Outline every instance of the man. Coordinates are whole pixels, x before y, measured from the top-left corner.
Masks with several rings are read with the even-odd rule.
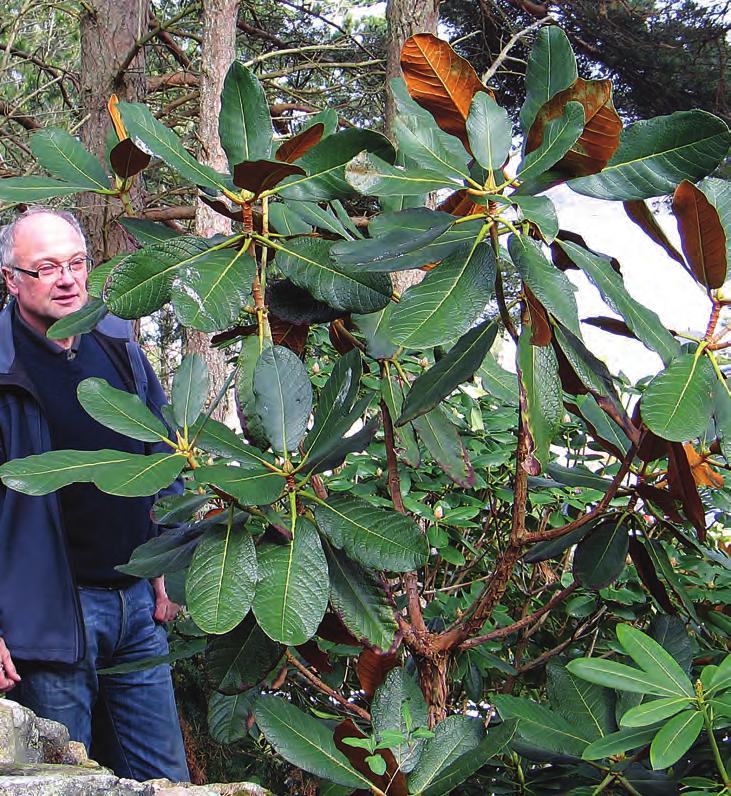
[[[150,582],[122,575],[114,567],[127,562],[133,549],[156,533],[149,514],[154,498],[126,498],[104,494],[91,484],[75,484],[43,497],[30,496],[0,486],[0,689],[38,714],[68,725],[72,739],[84,742],[94,758],[121,776],[142,780],[158,777],[189,779],[168,665],[122,675],[97,675],[97,669],[168,653],[166,631],[159,622],[173,618],[177,607],[167,599],[162,578]],[[130,324],[108,315],[92,333],[54,342],[45,336],[52,323],[83,307],[86,302],[87,255],[84,235],[72,214],[34,207],[0,230],[0,263],[12,301],[0,314],[0,462],[54,449],[115,449],[147,454],[155,448],[111,431],[85,413],[75,394],[79,381],[91,376],[104,378],[115,387],[138,394],[158,416],[166,397],[140,347],[129,339]]]

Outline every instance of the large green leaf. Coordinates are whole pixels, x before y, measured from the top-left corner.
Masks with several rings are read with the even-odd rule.
[[[421,456],[414,429],[410,423],[400,427],[394,427],[397,454],[412,467],[419,467]],[[400,416],[403,404],[403,394],[395,375],[391,374],[388,366],[381,379],[381,397],[393,421]]]
[[[616,730],[616,724],[614,718],[614,709],[615,697],[612,691],[572,676],[563,665],[551,660],[547,667],[547,691],[551,706],[555,710],[567,721],[581,730],[582,737],[590,738],[592,741],[607,735]]]
[[[135,549],[128,563],[115,567],[121,572],[141,578],[154,578],[166,573],[184,570],[188,565],[205,529],[201,523],[168,530],[149,540]]]
[[[222,634],[231,630],[243,620],[251,606],[257,581],[257,563],[255,546],[248,531],[234,528],[231,523],[223,528],[217,527],[205,533],[193,556],[186,580],[186,603],[193,619],[199,627],[207,633]]]
[[[22,203],[40,202],[50,198],[68,196],[88,190],[88,184],[72,184],[44,176],[31,176],[27,177],[8,178],[0,179],[0,201],[13,204]]]
[[[99,378],[88,378],[80,382],[77,389],[77,396],[85,411],[101,424],[131,438],[148,442],[157,442],[167,437],[168,433],[164,425],[137,396],[111,386],[106,380]]]
[[[242,162],[269,158],[273,135],[272,124],[265,93],[259,81],[246,66],[235,60],[229,68],[225,78],[221,95],[221,109],[218,121],[218,131],[221,145],[227,156],[231,173],[236,165]]]
[[[242,623],[228,633],[210,638],[206,650],[206,670],[216,690],[224,694],[234,694],[242,692],[263,680],[274,668],[282,657],[284,648],[264,633],[255,620],[253,614],[249,613]]]
[[[567,669],[576,676],[602,686],[632,693],[649,694],[665,697],[678,695],[676,686],[663,675],[635,668],[614,661],[595,658],[577,658],[567,663]]]
[[[177,318],[184,326],[207,332],[228,328],[235,322],[251,291],[251,286],[256,270],[256,263],[248,253],[226,249],[211,253],[201,260],[178,269],[171,284],[171,297]]]
[[[473,487],[475,478],[474,471],[457,429],[442,406],[438,406],[426,414],[415,418],[413,424],[418,436],[437,463],[451,479],[464,488]]]
[[[536,475],[548,466],[550,444],[559,427],[563,415],[562,392],[556,356],[551,346],[533,346],[530,341],[530,327],[524,327],[519,339],[517,361],[522,394],[524,398],[524,418],[530,438],[530,457],[526,463],[532,475]]]
[[[351,317],[357,329],[365,339],[367,355],[375,359],[387,359],[393,356],[399,347],[390,340],[389,322],[393,304],[389,304],[380,311],[363,315],[353,313]]]
[[[550,244],[555,238],[559,231],[559,223],[555,205],[547,196],[524,196],[512,194],[508,200],[516,205],[520,212],[520,218],[531,222],[537,226],[546,242]]]
[[[209,252],[209,243],[201,238],[190,236],[182,236],[160,243],[151,245],[122,259],[107,279],[102,296],[106,301],[110,311],[123,318],[136,318],[151,314],[169,301],[172,283],[177,269],[190,265],[202,265],[205,259],[216,253]]]
[[[608,260],[573,243],[561,241],[560,245],[568,256],[587,276],[596,287],[609,307],[621,316],[635,335],[650,349],[657,352],[666,365],[680,352],[680,346],[671,334],[665,329],[657,315],[646,307],[633,299],[627,291],[620,275],[615,272]]]
[[[419,196],[426,193],[447,188],[457,189],[462,187],[462,183],[433,170],[415,167],[407,167],[393,166],[376,155],[366,152],[361,152],[352,159],[345,168],[345,178],[355,191],[365,195],[373,195],[381,197],[400,196]]]
[[[274,502],[282,493],[286,484],[285,479],[268,469],[257,464],[252,465],[248,463],[240,466],[212,465],[198,467],[194,473],[196,482],[200,484],[210,484],[219,488],[235,498],[238,502],[244,505],[264,505]]]
[[[466,179],[469,175],[469,155],[459,139],[443,131],[434,124],[424,124],[421,117],[413,115],[399,115],[394,122],[394,134],[401,154],[410,159],[417,165],[449,179],[461,178]]]
[[[370,789],[370,781],[352,768],[346,757],[336,748],[332,733],[324,723],[301,711],[282,698],[274,696],[263,696],[257,700],[254,710],[256,722],[267,740],[282,757],[294,765],[324,779],[352,788]]]
[[[459,758],[475,749],[485,737],[484,727],[479,719],[463,715],[453,715],[445,718],[434,727],[434,737],[427,740],[423,748],[417,765],[408,777],[409,793],[421,793],[435,783],[439,774]]]
[[[312,224],[304,220],[303,216],[295,208],[298,203],[294,202],[290,204],[285,202],[272,202],[269,207],[269,213],[270,227],[280,234],[288,236],[302,234],[308,234],[312,232]],[[311,203],[301,203],[309,205]]]
[[[180,237],[181,233],[162,223],[150,221],[146,219],[130,218],[119,218],[118,223],[133,236],[133,237],[141,246],[145,246],[166,241],[176,237]]]
[[[611,375],[605,364],[591,353],[580,338],[560,325],[555,325],[552,330],[554,338],[576,375],[586,388],[595,395],[608,398],[618,406],[618,400]]]
[[[360,270],[380,272],[401,271],[439,262],[458,248],[460,244],[474,241],[482,226],[482,222],[478,220],[457,224],[451,215],[422,208],[411,208],[402,211],[382,214],[371,221],[368,229],[372,238],[358,241],[336,243],[331,250],[331,254],[339,263],[358,266]],[[443,232],[433,237],[433,232],[443,227]]]
[[[597,590],[608,586],[620,576],[624,569],[629,546],[628,530],[622,522],[615,519],[599,524],[578,545],[574,554],[573,572],[577,580],[586,588]]]
[[[395,154],[393,147],[386,137],[374,131],[353,128],[341,131],[322,140],[296,162],[307,172],[307,176],[294,176],[283,181],[275,190],[282,198],[304,201],[321,201],[339,198],[347,198],[356,194],[355,189],[345,180],[345,166],[361,151],[371,152],[390,163],[394,162]]]
[[[713,411],[713,398],[716,378],[710,359],[701,353],[682,355],[673,360],[668,367],[657,375],[648,386],[641,400],[641,414],[643,420],[650,430],[664,439],[682,442],[704,435]]]
[[[648,198],[672,193],[676,186],[685,179],[694,182],[710,174],[725,157],[731,143],[731,135],[725,122],[712,114],[699,110],[688,110],[636,122],[623,130],[618,148],[605,168],[598,174],[570,180],[568,185],[579,193],[597,198],[622,201]]]
[[[487,354],[476,374],[480,377],[484,390],[491,396],[504,403],[511,404],[518,404],[518,384],[516,374],[506,370],[499,365],[492,354]]]
[[[653,739],[650,749],[650,759],[653,769],[658,770],[667,768],[679,760],[688,750],[696,740],[702,729],[704,721],[702,712],[697,711],[685,711],[666,722]]]
[[[645,727],[665,720],[675,715],[690,706],[690,699],[686,697],[667,697],[646,702],[628,710],[622,717],[620,722],[623,727]]]
[[[359,404],[357,415],[354,410],[362,369],[362,365],[359,351],[355,348],[337,360],[326,383],[320,392],[312,427],[304,442],[304,449],[316,458],[352,427],[357,417],[362,414]]]
[[[466,129],[473,155],[478,162],[486,169],[491,172],[500,170],[507,160],[512,141],[512,124],[507,112],[486,92],[477,92],[473,98],[470,107],[469,115],[466,121]]]
[[[554,96],[572,85],[578,76],[576,60],[567,36],[562,29],[555,25],[542,27],[537,35],[529,56],[526,71],[526,97],[520,112],[520,122],[523,132],[527,135],[540,108]]]
[[[163,160],[174,169],[185,179],[196,185],[214,189],[219,191],[226,187],[226,178],[210,167],[201,163],[185,150],[179,137],[161,122],[157,120],[148,108],[143,104],[119,103],[117,107],[121,115],[128,133],[131,138],[142,143],[142,148]]]
[[[518,735],[531,745],[557,753],[581,756],[584,749],[594,738],[587,733],[584,728],[566,720],[558,713],[524,698],[501,694],[490,698],[504,720],[513,718],[518,719]]]
[[[485,765],[493,758],[508,751],[508,746],[516,733],[517,725],[516,720],[509,720],[489,729],[486,737],[473,749],[463,754],[436,774],[424,790],[421,796],[445,796],[458,792],[457,787]]]
[[[617,637],[627,653],[635,663],[647,672],[665,677],[673,686],[677,695],[694,698],[694,688],[687,675],[671,655],[654,639],[628,624],[622,624],[617,627]]]
[[[326,551],[330,578],[330,600],[333,608],[350,632],[360,640],[364,639],[370,644],[384,651],[389,650],[393,642],[397,627],[392,606],[389,603],[383,588],[376,578],[342,553],[329,547]]]
[[[610,734],[595,741],[586,748],[582,756],[586,760],[596,760],[622,754],[629,750],[638,748],[649,744],[656,732],[657,728],[626,728]]]
[[[195,438],[197,446],[210,453],[226,457],[227,459],[237,461],[249,468],[260,465],[273,464],[273,457],[269,454],[263,453],[258,449],[245,443],[238,435],[222,423],[208,418],[202,428],[197,424],[190,432]]]
[[[434,408],[458,386],[472,376],[480,366],[496,338],[498,326],[495,320],[483,322],[463,336],[448,353],[439,360],[413,383],[406,397],[400,417],[395,421],[397,425],[402,425]]]
[[[547,122],[545,126],[542,142],[538,148],[525,155],[518,168],[518,177],[524,181],[535,178],[543,174],[562,159],[573,146],[584,130],[585,114],[583,104],[571,100],[566,105],[562,115]]]
[[[44,129],[33,134],[30,139],[30,148],[39,164],[52,174],[74,185],[85,185],[87,190],[97,190],[108,191],[110,187],[108,177],[98,160],[86,150],[76,137],[61,129]]]
[[[306,519],[298,518],[292,542],[284,545],[267,543],[260,547],[258,560],[260,577],[253,605],[254,613],[261,628],[273,639],[292,646],[304,643],[315,634],[326,609],[329,595],[329,581],[327,563],[317,531]]]
[[[253,377],[260,355],[260,341],[257,335],[248,335],[243,340],[237,363],[237,370],[235,382],[238,414],[245,438],[258,448],[264,450],[269,447],[269,441],[256,410],[256,400],[253,387]],[[271,348],[271,342],[265,337],[261,342],[263,350]]]
[[[375,274],[367,273],[356,267],[342,265],[330,257],[331,242],[320,239],[305,238],[280,243],[276,259],[276,266],[298,286],[304,288],[315,298],[338,310],[366,314],[380,310],[388,304],[392,293],[391,281],[387,274]]]
[[[467,331],[481,315],[491,297],[494,285],[496,264],[493,250],[489,243],[466,242],[451,254],[435,269],[429,272],[422,282],[411,287],[405,292],[400,301],[392,310],[389,324],[390,338],[406,347],[416,348],[433,346],[453,341]]]
[[[174,419],[180,428],[191,426],[198,418],[202,410],[208,395],[209,376],[206,362],[202,355],[194,353],[184,357],[174,376],[171,393]]]
[[[283,203],[279,205],[297,216],[307,228],[304,232],[308,232],[311,226],[339,236],[347,240],[353,237],[330,207],[323,207],[313,202],[298,202],[294,201],[288,204]],[[281,234],[287,234],[284,230]],[[292,227],[291,222],[287,225]]]
[[[80,309],[54,322],[47,332],[47,337],[51,339],[64,339],[92,331],[97,325],[108,313],[108,308],[102,300],[97,298],[90,298],[88,302]]]
[[[524,235],[511,235],[508,242],[510,256],[517,267],[523,280],[546,309],[577,336],[581,337],[575,293],[576,289],[565,274],[553,265],[543,254],[539,243]]]
[[[248,733],[247,722],[260,691],[257,687],[241,693],[228,695],[219,693],[213,693],[209,700],[207,716],[208,729],[211,736],[218,744],[232,744],[245,738]]]
[[[389,671],[384,681],[377,689],[372,700],[371,709],[373,728],[377,736],[386,731],[397,731],[406,736],[408,732],[407,712],[410,716],[412,728],[427,727],[427,706],[421,691],[415,679],[404,668],[398,667]],[[423,741],[416,737],[392,749],[396,762],[404,773],[412,771],[418,762]]]
[[[426,537],[411,518],[393,511],[375,507],[359,498],[344,494],[330,494],[326,502],[317,505],[314,511],[317,524],[335,547],[342,549],[352,558],[365,567],[400,572],[414,570],[426,563],[428,556],[428,546]]]
[[[312,389],[308,374],[301,360],[289,349],[279,346],[264,349],[254,368],[253,385],[256,413],[274,450],[278,452],[287,452],[296,451],[298,445],[304,437],[312,405]]]
[[[73,483],[92,482],[101,490],[110,494],[132,497],[153,495],[173,482],[178,476],[186,462],[184,455],[160,453],[149,456],[105,449],[95,451],[57,450],[10,461],[0,466],[0,477],[6,487],[31,495],[44,495]]]
[[[385,218],[379,216],[379,225],[374,225],[372,221],[370,227],[371,238],[337,243],[332,247],[331,256],[341,265],[368,265],[370,270],[405,270],[400,267],[402,259],[409,263],[405,268],[411,268],[411,258],[406,257],[439,237],[454,224],[455,218],[449,214],[424,208],[415,208],[393,213],[383,214]],[[392,265],[387,268],[379,269],[381,261],[399,266],[395,269]]]

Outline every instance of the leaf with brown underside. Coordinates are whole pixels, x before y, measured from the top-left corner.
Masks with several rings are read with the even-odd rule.
[[[553,263],[558,268],[563,271],[574,269],[578,270],[578,266],[569,258],[558,243],[557,240],[572,242],[594,253],[607,257],[596,251],[589,246],[581,235],[570,230],[560,229],[556,239],[549,246]],[[621,273],[619,261],[615,257],[610,257],[609,262],[611,266],[617,273]]]
[[[550,344],[552,338],[552,334],[547,312],[543,306],[527,285],[524,282],[523,289],[530,314],[531,322],[531,344],[534,346],[545,346]]]
[[[649,236],[652,240],[663,248],[670,257],[685,267],[685,262],[683,258],[667,237],[654,214],[648,205],[644,200],[629,200],[622,203],[627,216]]]
[[[484,212],[484,208],[474,202],[469,194],[464,190],[459,190],[452,193],[438,205],[437,210],[461,217],[478,213]]]
[[[303,357],[308,334],[310,328],[308,324],[294,324],[288,321],[283,320],[270,312],[268,318],[274,344],[286,347],[293,351],[298,357]]]
[[[233,175],[233,181],[236,186],[252,192],[257,195],[274,187],[287,177],[295,175],[305,176],[306,172],[300,167],[292,164],[266,160],[245,161],[234,166]]]
[[[472,99],[478,91],[490,92],[482,83],[468,61],[457,55],[448,43],[429,33],[419,33],[407,39],[401,51],[401,66],[407,87],[412,98],[420,105],[430,112],[441,129],[459,138],[467,150],[471,152],[466,131],[466,124]]]
[[[342,319],[337,319],[329,324],[329,339],[336,351],[342,355],[349,353],[355,346],[352,336],[348,334]]]
[[[685,516],[697,530],[699,541],[704,542],[706,537],[705,514],[703,507],[685,450],[682,443],[673,442],[668,444],[668,479],[671,494],[681,502]]]
[[[130,138],[125,138],[113,147],[109,154],[110,164],[115,174],[124,179],[134,176],[145,169],[150,162],[151,156],[140,149],[134,143]]]
[[[551,170],[565,179],[596,174],[604,168],[619,145],[622,123],[613,105],[611,80],[584,80],[578,77],[572,86],[560,92],[542,106],[528,134],[525,150],[527,154],[537,149],[542,143],[546,124],[562,115],[568,102],[577,101],[583,106],[586,120],[582,134],[568,152]]]
[[[356,666],[356,672],[361,686],[367,695],[372,698],[376,690],[384,680],[389,671],[398,664],[398,655],[394,653],[379,653],[366,647],[359,656]]]
[[[683,251],[697,280],[708,288],[715,289],[721,287],[725,281],[727,269],[726,244],[726,234],[716,209],[703,192],[690,182],[685,180],[678,185],[673,195],[672,208],[678,224]]]
[[[295,647],[297,651],[311,667],[322,673],[329,673],[333,671],[333,666],[327,653],[320,649],[313,638],[304,643]]]
[[[324,125],[321,123],[316,123],[283,143],[277,150],[274,156],[277,161],[292,163],[301,157],[321,140],[324,130]]]
[[[718,489],[723,488],[724,484],[724,480],[723,476],[711,467],[706,460],[709,457],[699,454],[691,443],[683,443],[683,447],[685,451],[695,482],[697,486]]]
[[[380,776],[373,773],[365,760],[369,753],[364,749],[350,746],[344,742],[344,738],[363,738],[367,737],[355,724],[351,719],[346,719],[335,727],[334,734],[334,741],[337,748],[346,756],[353,767],[371,781],[377,787],[389,796],[408,796],[405,774],[398,770],[398,765],[392,752],[388,749],[380,749],[377,753],[383,757],[386,763],[386,772]]]
[[[362,643],[349,631],[342,621],[339,616],[329,610],[324,616],[317,630],[316,635],[325,640],[335,644],[341,644],[349,646],[362,647]]]
[[[677,610],[673,604],[664,585],[659,578],[651,558],[644,546],[635,536],[629,536],[629,554],[634,564],[641,581],[646,588],[665,612],[672,615],[677,614]]]
[[[198,197],[202,202],[218,213],[237,222],[243,222],[243,211],[240,209],[233,210],[223,201],[219,199],[212,199],[202,194]]]
[[[588,318],[582,319],[582,323],[589,324],[609,333],[633,339],[637,339],[635,335],[629,328],[625,322],[619,319],[607,316],[593,316]]]
[[[636,486],[637,492],[643,500],[653,503],[662,510],[668,520],[682,524],[683,520],[675,505],[675,500],[668,490],[663,488],[646,483],[641,483]]]

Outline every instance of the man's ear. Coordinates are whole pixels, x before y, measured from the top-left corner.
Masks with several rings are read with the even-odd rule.
[[[11,268],[3,267],[2,271],[5,281],[8,293],[13,296],[18,296],[18,287],[17,282],[19,277],[18,273],[12,270]]]

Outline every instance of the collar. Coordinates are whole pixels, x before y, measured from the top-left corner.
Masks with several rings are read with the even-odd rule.
[[[66,360],[71,360],[75,358],[77,354],[81,340],[81,335],[76,335],[73,339],[70,348],[64,348],[55,341],[40,333],[26,322],[18,308],[16,301],[13,308],[14,317],[16,324],[16,328],[24,333],[37,344],[54,354],[65,355]]]

